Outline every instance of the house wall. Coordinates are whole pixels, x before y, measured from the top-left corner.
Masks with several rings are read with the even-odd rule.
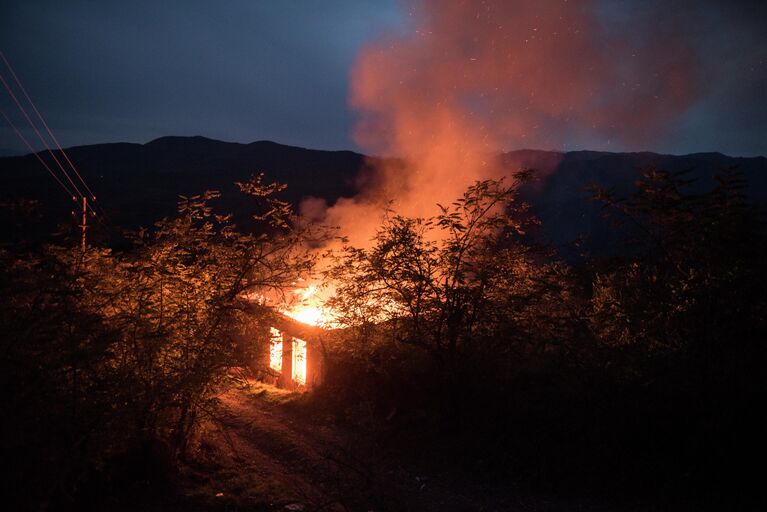
[[[285,389],[297,389],[297,384],[292,380],[293,352],[293,340],[297,337],[306,342],[306,388],[310,389],[322,383],[325,375],[324,354],[321,347],[320,337],[324,334],[321,329],[296,322],[283,316],[274,317],[274,321],[255,321],[245,327],[236,340],[243,363],[250,368],[256,378],[263,381]],[[270,368],[270,342],[271,338],[270,327],[263,327],[270,324],[281,333],[282,340],[282,367],[279,374]]]
[[[320,348],[320,344],[316,341],[313,342],[307,341],[307,380],[306,384],[309,389],[322,383],[324,379],[324,356]]]
[[[290,389],[294,389],[296,386],[292,378],[293,350],[293,338],[286,333],[282,332],[282,368],[280,377],[278,378],[277,385],[282,388]]]
[[[318,385],[323,381],[324,373],[323,355],[317,342],[311,339],[305,340],[306,344],[306,388],[312,388]],[[282,349],[282,367],[281,374],[277,380],[277,385],[282,388],[289,389],[296,389],[300,385],[292,379],[293,370],[293,343],[295,338],[283,332],[282,337],[283,342]]]

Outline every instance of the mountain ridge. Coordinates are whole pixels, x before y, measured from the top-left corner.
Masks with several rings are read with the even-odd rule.
[[[318,149],[302,146],[281,143],[268,139],[261,139],[248,142],[225,141],[201,135],[186,136],[178,135],[167,135],[158,137],[143,143],[123,141],[75,145],[63,148],[67,151],[94,148],[103,148],[117,146],[152,147],[165,145],[172,142],[196,142],[211,143],[233,147],[243,147],[264,145],[322,153],[345,153],[359,155],[365,155],[351,149]],[[597,156],[622,155],[668,157],[694,157],[711,156],[742,160],[767,159],[767,155],[744,156],[740,155],[732,155],[716,151],[708,151],[676,154],[672,153],[662,153],[651,151],[607,151],[583,149],[564,151],[549,149],[523,148],[503,150],[502,154],[530,153],[568,155],[592,155]],[[17,158],[30,156],[34,153],[0,147],[0,159],[7,158]],[[379,156],[367,155],[374,158],[388,158]],[[36,153],[44,154],[46,150],[42,150]]]
[[[178,196],[196,194],[209,189],[221,190],[222,194],[218,207],[241,215],[248,211],[247,199],[238,194],[234,182],[247,180],[250,175],[263,172],[268,180],[288,184],[283,198],[297,206],[306,197],[321,197],[331,205],[340,198],[354,196],[359,192],[360,176],[371,173],[371,164],[385,160],[348,150],[316,150],[264,140],[245,143],[221,141],[202,136],[164,136],[145,143],[110,143],[69,147],[67,152],[98,197],[100,203],[117,225],[129,228],[150,225],[158,219],[174,213]],[[767,157],[731,157],[718,152],[671,155],[648,152],[623,153],[582,150],[566,152],[522,149],[500,153],[501,162],[512,172],[521,168],[536,168],[538,181],[524,190],[525,196],[543,223],[542,236],[545,241],[561,248],[580,235],[593,236],[595,247],[612,243],[599,213],[599,206],[590,201],[586,186],[593,183],[616,190],[619,195],[630,193],[641,170],[652,166],[673,172],[688,170],[697,181],[692,187],[706,187],[717,170],[723,167],[738,166],[749,182],[748,197],[761,204],[767,202]],[[40,201],[55,219],[58,212],[72,209],[71,202],[47,174],[33,154],[0,158],[0,201],[28,198]]]

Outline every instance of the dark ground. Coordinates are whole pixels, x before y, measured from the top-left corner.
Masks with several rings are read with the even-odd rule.
[[[485,484],[463,468],[446,466],[422,454],[389,452],[375,441],[376,436],[363,432],[354,432],[335,426],[312,407],[305,407],[306,396],[254,382],[248,389],[232,389],[221,395],[221,403],[216,420],[207,421],[194,442],[193,455],[179,477],[180,497],[164,504],[163,509],[244,511],[248,510],[363,511],[572,511],[653,510],[666,509],[600,496],[559,496],[531,493],[513,484]]]

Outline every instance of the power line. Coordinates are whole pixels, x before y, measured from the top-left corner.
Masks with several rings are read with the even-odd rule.
[[[35,125],[32,121],[24,108],[21,104],[9,85],[4,78],[2,74],[0,74],[0,81],[5,87],[14,102],[36,134],[38,138],[56,163],[61,171],[75,190],[78,196],[83,196],[79,189],[55,155],[49,147],[47,143]]]
[[[85,181],[64,150],[55,136],[50,129],[44,118],[39,111],[29,95],[9,62],[6,58],[2,51],[0,51],[0,56],[13,77],[16,83],[33,109],[40,121],[41,121],[47,132],[57,147],[64,157],[72,170],[78,178],[91,197],[91,198],[95,200],[95,195]]]
[[[77,201],[77,197],[61,180],[41,157],[40,152],[36,151],[9,117],[1,108],[0,113],[7,123],[24,143],[31,152],[73,201]],[[94,209],[88,204],[86,196],[80,194],[82,201],[82,220],[79,226],[82,230],[81,239],[81,249],[84,254],[86,246],[87,214],[87,210],[90,209],[92,216],[96,218],[102,226],[107,227],[100,215],[97,215]]]
[[[1,108],[0,113],[9,125],[15,132],[18,136],[25,144],[31,152],[50,174],[63,189],[72,200],[76,199],[75,195],[50,168],[47,163],[43,160],[31,145]]]
[[[0,73],[0,79],[10,96],[27,121],[30,126],[34,131],[38,138],[72,187],[80,197],[85,197],[73,180],[65,168],[53,152],[49,145],[36,126],[4,77]],[[50,135],[84,187],[95,202],[95,195],[75,167],[64,150],[60,146],[58,142],[18,77],[5,56],[0,51],[0,56],[13,76],[18,86],[21,90]],[[87,206],[95,217],[96,212],[91,203]]]
[[[2,115],[34,155],[63,189],[76,201],[78,195],[82,200],[82,210],[83,218],[81,227],[83,231],[82,237],[83,249],[85,244],[86,214],[89,209],[92,216],[96,218],[102,226],[107,227],[101,215],[98,215],[93,206],[96,196],[61,145],[32,99],[5,55],[0,50],[0,57],[29,104],[34,111],[38,119],[61,154],[84,188],[91,197],[91,202],[87,201],[87,196],[82,193],[38,129],[17,97],[12,88],[0,72],[0,79],[11,98],[21,112],[36,135],[77,194],[73,194],[70,190],[51,168],[47,164],[11,121],[9,117],[2,111]],[[103,208],[99,207],[103,214]]]

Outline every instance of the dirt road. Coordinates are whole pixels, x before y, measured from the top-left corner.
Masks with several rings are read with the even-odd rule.
[[[324,422],[313,421],[311,415],[298,414],[294,405],[300,396],[255,383],[250,389],[232,389],[222,395],[217,420],[205,423],[197,441],[196,454],[185,474],[189,497],[207,509],[227,510],[340,511],[506,511],[606,510],[606,507],[554,500],[538,496],[533,498],[466,485],[449,477],[421,474],[412,468],[404,467],[390,454],[385,453],[371,441],[372,437],[356,435]]]

